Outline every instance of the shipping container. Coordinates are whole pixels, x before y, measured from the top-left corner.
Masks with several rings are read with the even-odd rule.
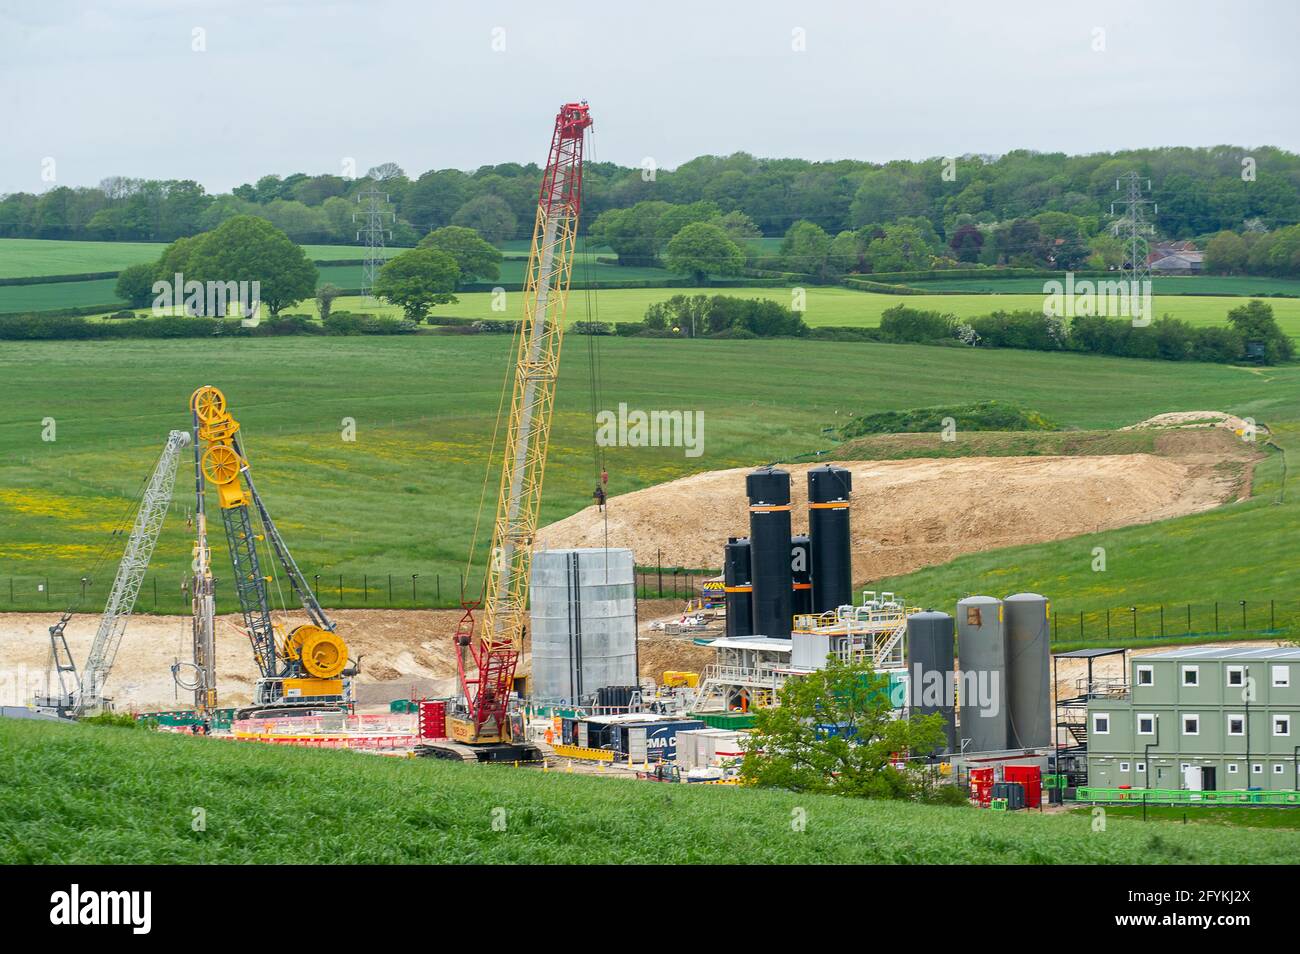
[[[677,749],[677,734],[682,731],[705,728],[704,723],[698,720],[676,720],[672,721],[652,721],[636,723],[620,722],[608,725],[606,729],[616,755],[634,762],[671,760],[675,757]]]
[[[741,739],[747,734],[729,730],[713,728],[678,731],[675,760],[678,766],[684,771],[694,768],[712,767],[722,761],[733,761],[743,754]]]

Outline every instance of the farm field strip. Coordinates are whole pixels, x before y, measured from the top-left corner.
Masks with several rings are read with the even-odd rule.
[[[325,576],[399,573],[442,576],[445,602],[455,602],[455,581],[464,567],[511,339],[506,335],[432,336],[409,338],[284,338],[170,341],[8,342],[0,352],[0,579],[54,577],[76,580],[88,566],[152,462],[168,429],[187,424],[185,399],[201,383],[223,387],[242,422],[259,484],[301,564]],[[597,406],[701,410],[705,419],[703,456],[688,459],[681,448],[609,447],[604,458],[614,495],[702,471],[789,458],[835,447],[825,428],[867,412],[967,402],[973,394],[1017,403],[1074,429],[1116,428],[1173,409],[1216,408],[1273,423],[1300,417],[1300,367],[1254,372],[1225,366],[1022,352],[812,341],[677,341],[606,338],[598,342],[603,383]],[[580,341],[562,365],[542,521],[553,522],[588,505],[596,472],[588,363]],[[1256,588],[1300,584],[1300,555],[1285,552],[1298,516],[1288,507],[1259,506],[1243,565],[1258,577]],[[165,527],[153,568],[165,580],[180,579],[189,563],[190,537],[182,519]],[[1041,583],[1048,592],[1064,592],[1062,578],[1078,576],[1080,588],[1102,579],[1067,560],[1054,574],[1045,555]],[[1222,522],[1191,538],[1205,560],[1218,559],[1237,524]],[[1120,587],[1134,566],[1113,556],[1106,586]],[[1202,591],[1205,584],[1170,567],[1168,586]],[[919,582],[899,592],[946,593],[950,585]],[[340,422],[350,416],[357,423],[357,441],[343,442]],[[42,441],[40,421],[57,421],[57,441]],[[810,376],[840,383],[834,388],[810,388]],[[1225,510],[1186,519],[1208,520]],[[970,573],[971,586],[988,578]]]

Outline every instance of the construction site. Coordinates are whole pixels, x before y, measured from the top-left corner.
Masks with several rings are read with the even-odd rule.
[[[1293,652],[1263,647],[1220,652],[1199,665],[1177,649],[1143,652],[1084,650],[1053,655],[1051,594],[968,595],[948,606],[914,606],[905,595],[856,585],[983,550],[1197,513],[1249,495],[1249,454],[1220,441],[1241,421],[1224,417],[1210,432],[1179,438],[1177,454],[827,463],[722,469],[608,500],[600,483],[594,507],[543,528],[539,519],[582,194],[583,149],[592,120],[585,101],[559,108],[543,173],[503,414],[482,593],[466,596],[462,609],[390,614],[375,610],[326,611],[273,517],[275,490],[255,482],[235,386],[201,380],[176,399],[176,422],[142,488],[102,614],[74,604],[55,621],[33,616],[8,621],[3,645],[8,661],[43,674],[43,687],[6,715],[67,720],[114,711],[157,723],[160,730],[209,736],[213,745],[245,743],[351,749],[379,755],[509,764],[522,770],[580,772],[664,783],[738,785],[764,712],[780,706],[788,687],[835,667],[865,667],[895,720],[938,717],[945,741],[937,750],[891,752],[898,768],[925,771],[981,808],[1049,810],[1070,802],[1144,801],[1300,804],[1300,765],[1285,741],[1300,710]],[[192,612],[185,618],[134,615],[142,583],[175,493],[191,478],[192,571],[185,586]],[[723,571],[681,601],[639,599],[635,572],[664,544]],[[1254,677],[1253,664],[1272,694],[1212,745],[1188,705],[1234,708],[1226,690]],[[652,516],[667,511],[697,511],[688,545]],[[218,616],[214,589],[220,577],[238,600],[239,614]],[[819,735],[853,737],[851,726],[817,724]],[[159,649],[184,632],[184,650],[169,658]],[[1157,726],[1162,711],[1169,730],[1161,747]],[[1244,469],[1220,467],[1233,454]],[[872,512],[856,519],[864,495]]]

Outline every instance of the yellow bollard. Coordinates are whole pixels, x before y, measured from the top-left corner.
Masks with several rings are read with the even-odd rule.
[[[573,762],[571,758],[567,764],[567,772],[571,774],[573,771]]]

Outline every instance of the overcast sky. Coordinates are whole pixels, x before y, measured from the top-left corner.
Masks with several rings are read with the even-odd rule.
[[[1299,1],[1239,2],[825,2],[505,2],[242,0],[0,0],[0,191],[43,191],[42,161],[53,158],[57,185],[92,185],[108,175],[196,179],[214,193],[272,172],[341,173],[348,158],[359,170],[394,160],[413,176],[430,168],[544,160],[554,111],[563,101],[586,98],[595,120],[594,158],[636,165],[649,156],[664,168],[705,153],[882,160],[1028,149],[1074,153],[1158,145],[1270,144],[1300,151]]]

